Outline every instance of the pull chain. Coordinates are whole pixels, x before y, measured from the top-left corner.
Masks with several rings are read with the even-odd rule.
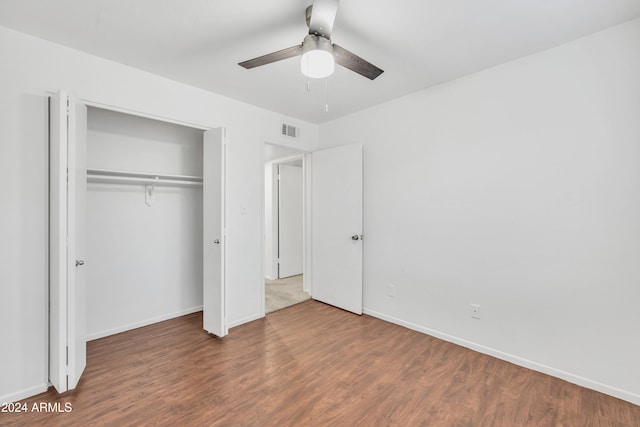
[[[328,78],[329,77],[325,78],[325,113],[328,113],[329,109],[329,93],[328,82]]]
[[[329,113],[329,93],[328,78],[329,77],[325,78],[325,113]],[[307,92],[311,92],[310,79],[307,79],[306,84],[306,88]]]

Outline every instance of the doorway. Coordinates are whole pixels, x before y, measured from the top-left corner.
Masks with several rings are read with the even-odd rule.
[[[86,243],[87,247],[87,340],[93,340],[180,315],[202,310],[203,280],[203,134],[201,130],[88,106],[87,137]]]
[[[275,165],[302,159],[303,185],[303,264],[302,289],[314,299],[362,315],[362,266],[363,234],[362,230],[363,186],[363,158],[362,145],[355,143],[307,152],[265,142],[263,146],[264,190],[263,204],[264,222],[263,244],[262,314],[267,314],[265,278],[278,280],[274,254],[278,254],[274,239],[274,205],[273,200],[274,188],[279,184],[275,180]]]
[[[290,148],[265,143],[264,158],[264,205],[264,239],[265,244],[264,257],[265,263],[264,286],[264,298],[265,315],[312,298],[309,291],[305,286],[304,228],[305,224],[305,168],[304,153]]]

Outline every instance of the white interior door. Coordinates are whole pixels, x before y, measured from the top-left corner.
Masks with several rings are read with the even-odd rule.
[[[363,203],[362,192],[362,145],[354,144],[313,152],[312,158],[312,271],[313,277],[312,298],[358,314],[362,314],[362,207]]]
[[[303,270],[303,182],[302,167],[289,165],[279,165],[278,207],[278,241],[279,279],[302,274]]]
[[[210,130],[204,133],[203,150],[203,281],[203,328],[208,332],[220,337],[224,336],[228,333],[225,311],[225,273],[224,269],[225,241],[224,229],[225,219],[224,213],[225,207],[225,144],[226,132],[224,128]]]
[[[62,90],[50,98],[50,251],[50,272],[49,289],[50,305],[49,328],[49,379],[59,393],[75,388],[86,366],[86,276],[84,264],[86,234],[85,229],[86,213],[86,106],[78,104]]]

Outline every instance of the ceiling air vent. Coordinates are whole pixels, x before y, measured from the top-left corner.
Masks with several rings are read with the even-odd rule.
[[[281,132],[282,135],[294,138],[297,138],[298,134],[298,130],[295,126],[284,123],[282,123]]]

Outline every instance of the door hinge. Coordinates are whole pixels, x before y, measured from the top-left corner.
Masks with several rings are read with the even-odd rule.
[[[67,345],[66,350],[66,364],[68,368],[69,362],[69,348]]]

